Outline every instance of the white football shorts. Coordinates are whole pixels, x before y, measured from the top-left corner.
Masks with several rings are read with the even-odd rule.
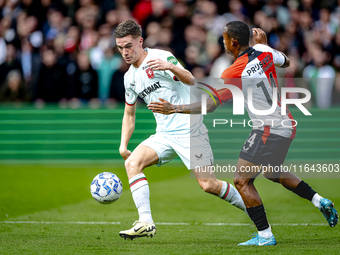
[[[213,165],[214,161],[212,150],[209,141],[208,133],[193,137],[179,137],[167,136],[157,133],[156,133],[141,143],[142,145],[147,146],[151,148],[158,154],[159,160],[157,165],[160,166],[169,162],[176,157],[179,156],[183,162],[189,170],[194,169],[199,166],[206,166]]]

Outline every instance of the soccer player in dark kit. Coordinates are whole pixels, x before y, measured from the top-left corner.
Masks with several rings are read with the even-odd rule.
[[[295,137],[296,131],[293,118],[290,112],[286,115],[281,115],[280,97],[273,98],[273,87],[277,87],[277,77],[275,67],[288,67],[290,63],[289,59],[282,53],[273,49],[267,45],[267,37],[263,30],[254,27],[253,33],[256,45],[249,47],[250,30],[246,24],[240,21],[231,21],[224,28],[223,35],[225,48],[228,54],[234,56],[235,62],[220,75],[225,84],[232,84],[242,90],[244,97],[248,98],[248,88],[252,87],[252,100],[254,109],[271,108],[273,100],[278,100],[275,112],[265,116],[253,113],[246,102],[245,107],[252,120],[263,120],[265,124],[261,126],[254,126],[240,153],[234,177],[234,182],[246,206],[248,215],[257,227],[258,234],[250,240],[239,244],[243,246],[255,245],[260,246],[276,244],[276,240],[268,223],[264,206],[254,184],[254,180],[261,172],[262,165],[268,168],[262,173],[266,178],[281,185],[301,197],[309,200],[321,211],[331,227],[335,227],[338,221],[338,214],[332,201],[321,196],[306,183],[293,173],[284,171],[273,171],[274,168],[282,165],[286,157],[291,143]],[[185,105],[174,105],[160,98],[160,102],[153,102],[149,104],[149,109],[156,113],[169,114],[175,113],[196,114],[201,113],[201,102]],[[217,91],[222,102],[226,102],[234,97],[229,89],[225,88]],[[219,100],[215,101],[210,97],[207,101],[207,111],[212,113],[220,104]],[[274,125],[269,124],[263,119],[280,119]],[[247,169],[258,169],[255,171],[243,171]],[[281,125],[284,120],[286,125]]]

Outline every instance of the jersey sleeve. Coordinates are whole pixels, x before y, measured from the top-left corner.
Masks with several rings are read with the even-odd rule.
[[[131,106],[135,104],[138,96],[139,95],[135,92],[134,87],[135,85],[130,82],[126,77],[126,74],[124,78],[125,96],[125,101],[127,105]]]
[[[248,57],[244,56],[232,65],[226,69],[224,71],[221,76],[218,83],[236,86],[237,87],[242,90],[242,81],[241,76],[243,71],[245,67],[248,62]],[[217,92],[222,102],[226,102],[233,98],[232,92],[227,88],[223,88],[217,91]]]
[[[180,64],[180,63],[175,57],[174,55],[169,52],[167,53],[169,54],[165,54],[161,56],[161,59],[177,66],[183,69],[185,68]],[[178,80],[174,74],[169,70],[165,70],[164,72],[169,75],[170,75],[173,80],[178,81]]]
[[[286,60],[286,57],[281,53],[277,51],[266,45],[262,44],[257,44],[253,46],[253,48],[259,51],[265,52],[269,52],[272,53],[273,57],[273,61],[275,66],[277,67],[281,67],[285,64]]]

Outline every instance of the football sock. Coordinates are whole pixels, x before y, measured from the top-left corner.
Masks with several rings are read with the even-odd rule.
[[[270,227],[267,228],[267,229],[260,231],[258,231],[258,234],[263,237],[265,238],[269,238],[273,235]]]
[[[150,206],[150,197],[149,186],[146,178],[144,174],[143,173],[135,176],[130,179],[129,180],[130,189],[132,194],[133,199],[137,208],[139,216],[139,221],[143,222],[152,223],[153,223]]]
[[[272,236],[272,233],[268,222],[266,217],[266,213],[263,205],[258,206],[252,207],[246,209],[248,213],[249,216],[254,223],[257,228],[259,235],[265,238],[268,238]]]
[[[320,200],[324,197],[322,197],[317,193],[316,192],[311,201],[314,205],[316,207],[319,209],[320,209]]]
[[[308,201],[312,201],[313,196],[317,193],[308,185],[308,184],[303,181],[301,181],[294,190],[292,190],[294,193],[301,197],[310,200]]]
[[[241,196],[237,190],[231,184],[224,181],[222,181],[222,188],[220,193],[218,196],[224,200],[228,201],[230,204],[246,212],[246,208],[243,201]]]

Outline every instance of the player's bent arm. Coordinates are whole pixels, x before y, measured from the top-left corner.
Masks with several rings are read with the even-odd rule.
[[[285,61],[283,65],[282,64],[281,68],[285,68],[290,66],[290,60],[289,59],[283,52],[276,50],[276,51],[280,53],[285,57]]]
[[[195,85],[195,79],[191,73],[191,72],[187,70],[170,63],[169,62],[169,66],[168,70],[172,72],[175,75],[177,79],[183,83],[188,85],[191,86]]]
[[[265,32],[262,29],[258,28],[253,28],[252,30],[254,38],[256,44],[262,44],[267,46],[268,47],[269,47],[267,43],[267,36]],[[288,57],[282,52],[277,50],[274,50],[277,52],[282,55],[285,59],[283,65],[277,67],[279,67],[284,68],[289,66],[290,65],[290,61]]]
[[[127,148],[130,139],[134,131],[135,125],[135,118],[136,104],[132,105],[131,106],[126,104],[125,107],[122,125],[121,138],[121,142],[120,146],[119,151],[121,155],[124,159],[125,160],[128,158],[131,153]]]
[[[192,74],[187,70],[183,68],[158,58],[159,59],[152,59],[147,62],[150,68],[155,71],[163,71],[168,70],[174,74],[178,80],[185,84],[190,85],[190,86],[195,84],[195,80]]]
[[[202,106],[201,102],[196,102],[196,103],[185,105],[174,105],[175,111],[176,113],[193,114],[200,114],[202,113],[201,104]],[[216,105],[214,101],[210,96],[207,100],[207,112],[214,112],[215,110],[220,104],[217,100],[216,102],[218,103]]]
[[[167,115],[176,113],[189,114],[201,114],[201,102],[197,102],[192,104],[182,105],[174,105],[163,99],[159,98],[161,102],[151,102],[148,106],[148,108],[153,111],[151,112],[165,114]],[[217,101],[216,105],[212,98],[208,98],[207,101],[207,112],[212,112],[221,104]]]

